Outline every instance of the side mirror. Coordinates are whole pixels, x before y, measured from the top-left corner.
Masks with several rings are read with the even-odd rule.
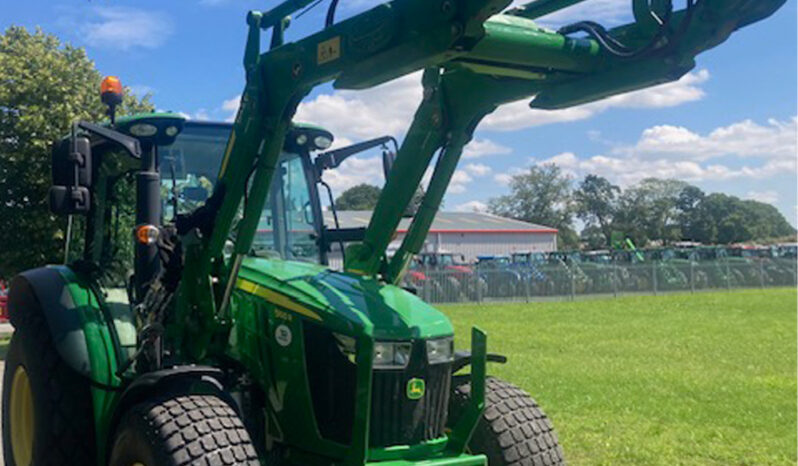
[[[383,168],[384,178],[387,181],[396,157],[396,153],[385,149],[382,153]]]
[[[82,136],[72,138],[63,140],[56,144],[52,151],[52,177],[53,185],[70,186],[76,184],[90,189],[92,180],[92,163],[91,144],[89,138]]]
[[[54,213],[60,215],[84,214],[89,211],[91,203],[90,189],[92,184],[92,164],[91,143],[87,137],[75,136],[56,144],[52,151],[52,175],[53,185],[50,189],[49,194],[50,209]]]

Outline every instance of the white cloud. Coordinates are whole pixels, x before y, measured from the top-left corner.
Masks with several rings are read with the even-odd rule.
[[[234,121],[239,108],[242,95],[238,93],[238,95],[231,98],[223,101],[221,108],[224,112],[228,113],[228,115],[225,119],[225,121],[230,122]]]
[[[353,91],[347,90],[335,91],[331,94],[322,94],[309,101],[301,103],[294,120],[318,124],[330,130],[333,134],[353,140],[360,140],[388,134],[393,135],[404,134],[422,97],[421,75],[418,71],[373,88],[361,91]]]
[[[512,177],[513,175],[506,173],[502,173],[500,174],[495,174],[493,178],[499,185],[505,186],[509,186],[510,182],[512,181]]]
[[[492,172],[492,168],[484,164],[474,163],[470,163],[465,166],[465,170],[470,174],[476,177],[482,177],[486,176]]]
[[[453,175],[448,188],[447,193],[454,194],[460,194],[466,192],[466,186],[474,180],[465,170],[456,170]]]
[[[78,26],[83,40],[89,45],[98,48],[110,48],[123,51],[136,47],[147,48],[156,48],[163,44],[173,31],[173,23],[165,13],[123,6],[97,6],[92,9],[95,18],[82,21]],[[75,18],[70,18],[69,22],[75,22]]]
[[[631,13],[630,2],[627,0],[592,0],[571,7],[560,10],[552,14],[543,17],[538,20],[541,24],[547,27],[557,27],[563,25],[585,20],[595,21],[609,27],[633,20]],[[529,2],[529,0],[514,0],[511,6],[515,7]]]
[[[583,159],[568,151],[534,163],[540,164],[555,163],[568,173],[579,177],[589,173],[598,174],[624,186],[635,183],[647,177],[675,178],[691,182],[718,180],[768,179],[782,175],[794,176],[798,167],[798,149],[795,144],[798,131],[795,118],[787,122],[770,120],[765,127],[748,120],[717,129],[704,136],[681,127],[656,127],[645,130],[636,145],[616,147],[609,155],[596,155]],[[711,158],[734,156],[744,164],[725,165],[721,163],[709,163]]]
[[[489,139],[483,139],[475,138],[464,147],[462,158],[467,159],[474,159],[494,155],[502,155],[511,153],[512,149],[497,143]]]
[[[649,88],[615,96],[595,102],[560,110],[545,110],[529,108],[527,100],[510,103],[502,106],[492,114],[488,115],[480,126],[482,130],[511,131],[548,124],[583,120],[613,108],[655,108],[672,107],[702,99],[705,93],[699,86],[709,79],[711,74],[706,70],[699,71],[687,74],[677,81]]]
[[[459,212],[486,212],[488,207],[486,203],[479,201],[474,200],[457,205],[453,208],[454,211]]]
[[[717,128],[705,136],[700,135],[686,128],[668,125],[657,126],[645,130],[635,146],[623,149],[639,155],[652,156],[667,156],[676,155],[702,161],[724,156],[753,157],[768,159],[794,159],[798,149],[796,145],[797,121],[794,117],[792,120],[784,122],[772,119],[764,126],[750,120],[746,120],[724,127]]]
[[[746,198],[765,203],[771,204],[775,204],[780,198],[779,194],[775,191],[771,190],[765,191],[749,191],[746,196]]]
[[[336,169],[324,172],[324,180],[332,187],[335,194],[339,194],[345,190],[354,186],[364,183],[381,187],[384,183],[384,177],[382,169],[382,161],[380,157],[362,158],[354,156],[347,159]]]

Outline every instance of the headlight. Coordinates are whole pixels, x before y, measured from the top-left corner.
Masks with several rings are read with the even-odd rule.
[[[332,145],[332,140],[329,138],[325,136],[316,136],[314,139],[314,143],[317,149],[322,150],[324,150],[328,148]]]
[[[410,358],[412,347],[410,342],[374,342],[374,348],[373,367],[377,369],[403,369],[408,365]]]
[[[130,133],[135,136],[140,137],[149,137],[155,135],[159,129],[155,126],[147,123],[139,123],[130,127]]]
[[[454,348],[454,344],[453,337],[440,338],[442,339],[428,340],[426,344],[428,364],[436,364],[450,362],[453,360]]]

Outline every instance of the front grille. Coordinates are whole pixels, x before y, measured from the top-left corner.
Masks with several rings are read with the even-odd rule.
[[[446,422],[451,380],[451,363],[428,365],[426,361],[426,347],[424,341],[415,341],[409,366],[402,370],[375,370],[373,375],[370,432],[369,442],[371,447],[385,447],[395,445],[408,445],[443,437]],[[407,397],[407,383],[414,378],[424,379],[425,385],[425,394],[421,399],[412,400]]]

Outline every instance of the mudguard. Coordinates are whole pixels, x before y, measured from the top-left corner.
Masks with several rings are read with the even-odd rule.
[[[48,266],[23,272],[12,279],[8,302],[10,322],[17,328],[24,325],[27,313],[40,311],[45,318],[57,350],[62,359],[75,371],[91,380],[95,386],[108,387],[120,387],[121,381],[116,373],[120,361],[124,358],[114,322],[114,317],[102,310],[100,300],[90,288],[81,282],[71,269],[65,266]]]
[[[73,370],[87,377],[91,378],[91,368],[85,334],[80,317],[74,310],[76,306],[73,297],[67,289],[67,282],[55,268],[44,267],[23,272],[12,280],[9,295],[9,318],[15,329],[24,326],[25,313],[37,308],[43,313],[59,355]]]

